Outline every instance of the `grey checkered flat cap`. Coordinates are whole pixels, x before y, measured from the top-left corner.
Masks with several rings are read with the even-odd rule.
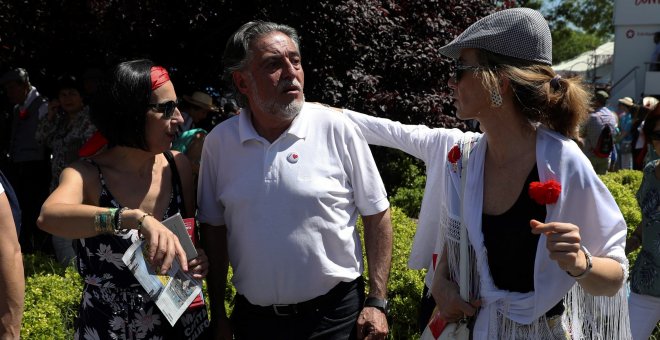
[[[527,8],[514,8],[497,12],[487,16],[474,23],[451,42],[439,49],[439,53],[454,59],[458,59],[460,55],[460,50],[466,48],[475,48],[525,60],[538,62],[543,64],[552,65],[552,38],[547,22],[538,11]]]

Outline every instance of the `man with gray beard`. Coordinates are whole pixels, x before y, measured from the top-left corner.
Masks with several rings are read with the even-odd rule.
[[[207,136],[202,154],[198,194],[201,241],[210,261],[208,281],[214,339],[303,339],[383,339],[387,334],[387,281],[391,262],[392,230],[386,193],[367,143],[357,127],[343,115],[321,105],[304,103],[304,80],[298,36],[293,27],[258,21],[244,24],[229,38],[224,52],[225,78],[233,87],[238,102],[243,108],[240,114],[221,123]],[[369,265],[369,292],[366,299],[362,274],[364,267],[359,235],[356,228],[358,214],[363,217],[365,246]],[[224,300],[229,262],[233,270],[232,282],[237,291],[231,318],[227,317]]]

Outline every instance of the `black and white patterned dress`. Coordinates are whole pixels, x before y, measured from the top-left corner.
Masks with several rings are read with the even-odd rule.
[[[137,230],[132,230],[116,235],[103,235],[77,240],[76,245],[78,271],[84,280],[83,294],[77,318],[75,322],[75,339],[204,339],[209,324],[207,312],[204,307],[186,311],[172,328],[169,323],[149,296],[122,261],[122,257],[130,245],[139,238]],[[182,195],[178,179],[172,176],[172,191],[167,209],[163,216],[163,220],[182,210]],[[102,188],[99,200],[99,206],[121,208],[107,187],[100,167],[92,161],[87,160],[97,167]],[[170,166],[175,165],[171,161]]]

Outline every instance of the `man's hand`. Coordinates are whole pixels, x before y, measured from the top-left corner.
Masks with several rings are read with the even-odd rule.
[[[364,307],[359,316],[357,322],[357,335],[358,339],[372,340],[375,339],[385,339],[388,333],[389,329],[385,313],[379,309],[374,307]]]

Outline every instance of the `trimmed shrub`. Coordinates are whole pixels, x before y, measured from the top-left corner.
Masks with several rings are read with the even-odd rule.
[[[634,231],[641,222],[642,216],[635,195],[641,184],[644,172],[635,170],[621,170],[617,172],[612,172],[599,176],[613,196],[623,215],[628,229],[628,236]],[[634,264],[639,250],[629,253],[628,257],[631,266]]]
[[[392,263],[388,283],[388,297],[390,304],[388,319],[391,339],[409,339],[420,336],[417,327],[417,319],[420,299],[423,289],[424,271],[408,269],[407,263],[416,229],[416,223],[405,214],[400,208],[391,207],[391,216],[393,231]],[[363,225],[361,219],[358,225],[362,241],[363,251],[365,255]],[[368,291],[368,263],[365,258],[365,269],[364,276],[367,283],[367,293]]]
[[[395,192],[390,200],[391,204],[399,208],[408,216],[412,218],[418,218],[419,213],[423,196],[426,179],[423,166],[418,166],[415,162],[415,158],[405,155],[395,163],[390,162],[387,167],[391,171],[398,171],[400,176],[399,185],[390,192]]]
[[[73,339],[73,322],[77,314],[77,309],[80,301],[82,289],[82,280],[74,267],[63,268],[55,260],[43,255],[24,255],[24,262],[26,277],[25,306],[22,323],[21,338],[26,339]]]

